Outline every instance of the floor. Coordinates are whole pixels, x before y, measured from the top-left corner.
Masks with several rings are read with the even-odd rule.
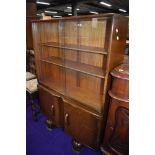
[[[28,99],[27,98],[26,109],[26,155],[75,155],[78,153],[73,152],[71,142],[71,137],[67,134],[60,128],[56,128],[51,131],[48,131],[46,128],[45,123],[46,119],[42,113],[39,113],[38,117],[38,121],[36,122],[33,121],[32,116],[31,107]],[[84,149],[77,155],[101,155],[101,152],[97,152],[87,147],[82,148]]]

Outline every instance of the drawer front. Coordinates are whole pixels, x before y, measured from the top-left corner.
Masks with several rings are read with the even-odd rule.
[[[101,135],[102,122],[102,118],[101,118],[86,110],[78,106],[70,104],[69,102],[65,101],[64,104],[64,126],[65,132],[66,132],[72,136],[72,138],[74,138],[79,141],[80,141],[80,143],[84,144],[94,149],[99,149]]]
[[[53,124],[55,124],[57,126],[63,126],[63,113],[62,109],[63,109],[62,105],[62,101],[60,97],[57,95],[56,95],[41,87],[39,87],[39,91],[40,103],[41,110],[45,115],[48,118],[46,119],[52,120]]]

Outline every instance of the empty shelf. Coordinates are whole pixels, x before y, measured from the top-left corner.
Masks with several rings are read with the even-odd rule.
[[[107,50],[106,52],[105,49],[100,47],[95,47],[80,45],[66,44],[65,45],[60,43],[53,42],[50,42],[46,43],[42,43],[41,45],[49,47],[53,47],[65,49],[72,50],[76,50],[86,52],[92,53],[103,54],[107,54]]]
[[[82,63],[72,61],[68,60],[66,60],[56,57],[48,57],[50,58],[43,59],[40,61],[46,62],[57,65],[63,67],[68,68],[66,69],[71,69],[77,71],[90,75],[95,76],[101,78],[105,78],[104,75],[103,69],[99,67],[94,66]]]

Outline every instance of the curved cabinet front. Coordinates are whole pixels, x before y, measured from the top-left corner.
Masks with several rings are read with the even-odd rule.
[[[129,68],[127,64],[123,64],[121,65],[116,67],[111,73],[112,77],[112,81],[111,90],[109,91],[110,101],[109,111],[108,116],[106,128],[104,135],[104,139],[103,143],[101,147],[103,154],[122,155],[128,155],[129,153],[129,72]]]

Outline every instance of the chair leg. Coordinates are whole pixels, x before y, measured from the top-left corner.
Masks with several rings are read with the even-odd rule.
[[[32,94],[30,94],[30,99],[32,112],[34,122],[35,121],[37,121],[37,117],[36,106],[34,102],[34,100]]]

